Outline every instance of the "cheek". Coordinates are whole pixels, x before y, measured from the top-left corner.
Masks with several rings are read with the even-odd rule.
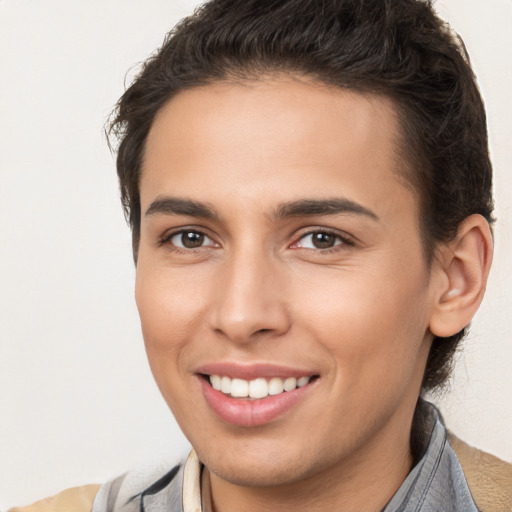
[[[166,358],[167,362],[175,360],[199,324],[197,320],[204,308],[201,301],[203,297],[192,279],[188,280],[170,275],[168,269],[154,269],[150,272],[146,272],[144,266],[140,266],[137,270],[135,297],[140,316],[144,340],[150,363],[153,367],[154,360],[165,354],[174,356]]]
[[[198,325],[197,319],[200,306],[197,294],[193,287],[187,286],[180,280],[170,278],[167,268],[160,271],[153,269],[146,273],[144,266],[140,265],[137,269],[135,296],[140,317],[145,347],[150,367],[157,385],[179,424],[183,422],[183,415],[190,419],[196,415],[194,408],[179,406],[189,396],[187,368],[187,354],[190,350],[190,341]]]
[[[354,275],[345,275],[339,280],[324,281],[321,287],[310,286],[307,300],[301,302],[296,314],[300,322],[308,322],[306,327],[315,339],[320,340],[329,353],[336,359],[336,366],[344,376],[350,373],[352,381],[387,379],[387,375],[401,375],[411,371],[415,364],[421,346],[426,336],[428,323],[428,302],[426,284],[424,279],[408,275],[398,282],[394,279],[385,280],[385,274],[362,274],[354,271]]]

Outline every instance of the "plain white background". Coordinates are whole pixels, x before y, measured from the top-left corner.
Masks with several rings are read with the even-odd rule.
[[[119,204],[114,164],[101,131],[110,109],[123,90],[125,73],[159,46],[165,33],[199,2],[192,0],[0,0],[0,508],[29,502],[74,485],[104,481],[135,466],[186,453],[187,445],[158,392],[146,362],[133,295],[134,270],[131,258],[130,237]],[[512,312],[512,206],[511,152],[512,0],[438,0],[438,11],[464,36],[488,109],[497,203],[496,256],[488,293],[458,364],[451,392],[439,400],[448,425],[466,440],[510,460],[512,456],[512,331],[509,319]]]

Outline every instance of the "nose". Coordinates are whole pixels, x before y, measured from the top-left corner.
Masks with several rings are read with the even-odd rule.
[[[236,343],[248,343],[260,338],[276,337],[287,332],[290,326],[289,312],[286,306],[286,297],[284,277],[278,263],[269,255],[243,252],[232,256],[224,262],[219,282],[212,302],[211,323],[210,327],[219,334]]]

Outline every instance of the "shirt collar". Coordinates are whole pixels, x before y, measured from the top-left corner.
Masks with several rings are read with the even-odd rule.
[[[447,439],[447,433],[438,410],[431,404],[420,399],[419,407],[425,408],[425,415],[429,436],[425,443],[426,448],[422,457],[412,470],[386,507],[382,512],[403,512],[410,511],[435,512],[442,510],[446,512],[454,512],[463,510],[467,512],[479,512],[469,490],[465,477],[459,462]]]
[[[192,450],[185,464],[183,479],[183,489],[182,493],[183,497],[183,512],[202,512],[201,493],[201,464],[194,450]]]

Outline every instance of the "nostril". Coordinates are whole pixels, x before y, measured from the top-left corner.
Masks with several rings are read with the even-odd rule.
[[[266,328],[262,329],[261,329],[255,332],[255,334],[260,334],[261,332],[261,334],[269,332],[270,332],[273,330]]]

